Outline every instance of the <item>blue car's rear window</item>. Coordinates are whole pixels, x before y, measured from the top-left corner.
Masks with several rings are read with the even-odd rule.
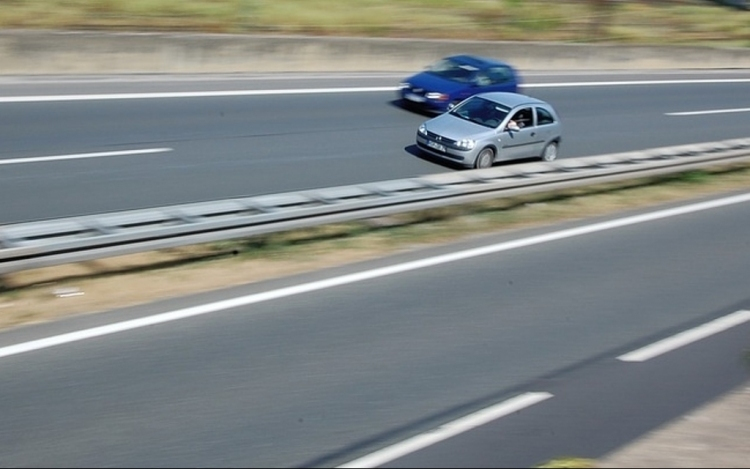
[[[449,59],[443,59],[429,67],[428,73],[450,80],[463,83],[468,83],[472,81],[478,69],[476,67],[466,64],[462,64]]]

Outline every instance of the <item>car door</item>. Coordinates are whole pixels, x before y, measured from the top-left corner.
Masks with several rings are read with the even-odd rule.
[[[540,139],[535,123],[534,108],[531,106],[525,106],[515,110],[510,114],[510,118],[504,123],[504,127],[500,136],[501,144],[500,159],[507,160],[535,157],[540,155],[544,141]],[[514,120],[519,126],[519,130],[512,130],[507,127],[510,120]]]

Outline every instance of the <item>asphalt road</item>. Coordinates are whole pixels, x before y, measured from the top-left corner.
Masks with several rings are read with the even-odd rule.
[[[622,361],[624,354],[707,323],[750,309],[747,234],[750,205],[744,201],[647,221],[592,225],[589,219],[558,227],[501,235],[310,274],[0,333],[0,413],[0,466],[13,467],[332,467],[377,454],[375,465],[407,467],[527,467],[564,454],[596,458],[747,380],[748,321],[642,362]],[[163,78],[124,85],[116,80],[0,82],[6,101],[0,103],[0,223],[387,179],[452,170],[412,154],[413,131],[424,117],[391,105],[392,91],[296,94],[39,101],[17,99],[22,96],[80,93],[148,92],[176,87]],[[748,82],[652,83],[670,76],[589,76],[528,77],[528,92],[554,103],[566,122],[563,158],[748,136]],[[504,403],[528,392],[541,401],[471,430],[395,457],[388,449]],[[132,149],[172,148],[161,153],[30,162],[22,159]],[[199,85],[227,89],[273,87],[261,76],[236,83],[231,78]],[[387,86],[397,77],[347,77],[347,86]],[[276,89],[291,89],[291,79],[273,79]],[[196,89],[199,82],[182,78],[179,87]],[[672,115],[668,113],[719,111],[706,114]],[[326,88],[342,84],[323,77]]]
[[[563,453],[594,458],[748,379],[742,356],[750,326],[748,318],[725,332],[642,362],[622,362],[624,354],[711,321],[749,308],[750,252],[746,235],[750,208],[746,194],[740,202],[687,213],[665,212],[651,220],[632,218],[578,222],[557,227],[488,237],[361,264],[109,313],[10,331],[0,335],[2,364],[0,465],[7,467],[328,467],[341,465],[526,393],[549,393],[549,399],[469,433],[463,433],[392,464],[402,467],[449,467],[460,458],[463,467],[528,467]]]
[[[0,79],[0,208],[0,224],[256,195],[394,179],[456,170],[420,156],[413,145],[416,128],[426,117],[395,106],[393,88],[401,75],[295,76],[264,77],[139,77],[128,82],[121,78],[53,78],[30,80]],[[578,75],[557,73],[526,75],[524,91],[554,103],[565,125],[561,157],[573,157],[746,137],[750,124],[750,112],[672,116],[668,113],[748,108],[742,97],[750,95],[750,73],[741,71],[705,72],[696,73]],[[217,92],[237,94],[217,97]],[[167,92],[194,94],[163,95]]]

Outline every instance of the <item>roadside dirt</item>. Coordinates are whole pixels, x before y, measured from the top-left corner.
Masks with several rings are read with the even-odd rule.
[[[25,271],[0,277],[0,329],[151,302],[156,300],[255,282],[378,257],[427,245],[451,242],[469,236],[596,216],[623,210],[750,188],[750,168],[715,175],[700,174],[666,183],[625,188],[615,185],[569,190],[552,198],[544,195],[490,202],[473,211],[454,209],[432,212],[426,221],[415,222],[410,214],[368,224],[340,225],[271,236],[259,241],[195,246]]]

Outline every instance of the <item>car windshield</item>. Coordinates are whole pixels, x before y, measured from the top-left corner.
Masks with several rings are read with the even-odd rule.
[[[475,67],[467,64],[462,64],[451,59],[444,59],[429,67],[428,73],[453,81],[463,83],[470,83],[474,79],[475,73],[479,70]]]
[[[484,98],[475,96],[464,101],[449,112],[449,114],[462,119],[467,120],[486,127],[493,128],[497,128],[509,113],[510,108],[501,104],[488,100]]]

